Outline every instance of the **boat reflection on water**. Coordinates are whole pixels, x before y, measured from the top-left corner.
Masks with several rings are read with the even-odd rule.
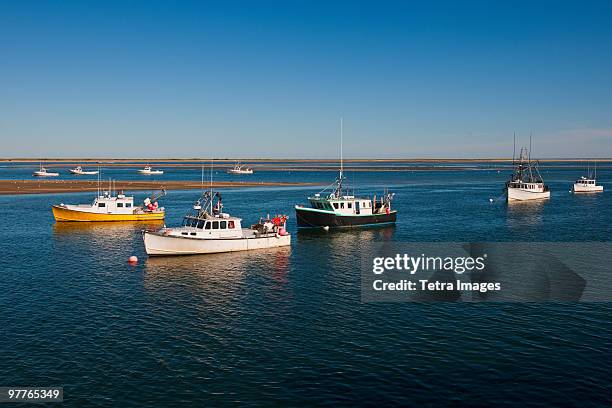
[[[104,270],[111,274],[110,269],[104,268],[99,265],[110,265],[115,263],[117,259],[122,259],[134,254],[133,249],[141,247],[141,231],[147,228],[152,229],[163,227],[163,221],[97,223],[93,222],[63,222],[53,224],[53,245],[56,252],[67,255],[78,253],[84,261],[99,270]]]
[[[141,231],[145,229],[151,229],[153,230],[162,228],[164,224],[164,220],[155,220],[151,221],[122,221],[101,223],[99,222],[69,222],[53,223],[54,234],[73,234],[77,233],[90,234],[108,234],[117,233],[121,235],[135,231]]]
[[[357,228],[339,228],[327,230],[320,228],[312,228],[298,229],[297,233],[298,239],[306,240],[317,239],[315,240],[327,239],[333,242],[341,242],[346,241],[355,243],[356,241],[363,243],[370,241],[385,241],[393,239],[396,228],[396,224],[390,224],[385,226],[372,226],[370,227],[364,226]]]
[[[242,296],[247,296],[252,289],[252,284],[247,284],[247,280],[259,281],[258,288],[268,294],[281,291],[288,291],[288,276],[290,268],[291,247],[280,247],[254,251],[199,255],[156,257],[148,257],[144,264],[144,288],[165,297],[170,296],[180,287],[181,292],[187,291],[195,296],[202,297],[202,301],[209,306],[213,304],[226,304],[237,300]]]
[[[365,264],[370,265],[373,257],[377,256],[382,244],[393,242],[396,229],[395,224],[386,226],[351,228],[342,228],[326,231],[319,229],[308,229],[298,230],[297,237],[297,244],[303,250],[307,250],[310,255],[308,259],[309,269],[314,276],[316,280],[329,289],[330,293],[337,293],[337,299],[344,296],[348,301],[355,293],[350,289],[357,289],[360,283],[359,275],[368,268]],[[338,291],[338,286],[348,290]]]
[[[507,223],[510,228],[519,227],[526,227],[534,225],[538,225],[543,222],[543,218],[542,214],[544,207],[548,202],[547,200],[541,200],[537,201],[516,201],[508,202],[507,207]]]

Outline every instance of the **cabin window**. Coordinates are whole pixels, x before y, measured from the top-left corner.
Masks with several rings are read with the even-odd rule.
[[[352,203],[348,202],[350,203],[347,203],[347,206],[350,210],[352,207]]]
[[[210,230],[211,228],[211,222],[206,222],[205,227],[206,230]]]
[[[205,221],[201,220],[199,220],[197,226],[198,229],[203,229]]]
[[[341,202],[340,204],[340,208],[343,209],[344,209],[344,202]]]
[[[220,229],[227,229],[227,222],[225,221],[221,221],[220,224]]]
[[[338,203],[333,203],[334,208],[337,209],[338,209]]]
[[[234,221],[228,221],[228,228],[230,229],[234,229],[235,227]]]
[[[117,203],[117,207],[119,208],[123,208],[123,203],[119,203],[121,202]]]
[[[132,203],[125,203],[125,207],[128,208],[132,207]]]
[[[106,204],[104,203],[98,203],[98,207],[101,208],[106,207]]]
[[[195,236],[198,234],[195,232],[191,232],[190,235]]]
[[[182,232],[182,236],[183,235],[187,236],[189,234],[186,232]]]
[[[219,229],[219,221],[213,221],[213,227],[211,227],[215,230]]]

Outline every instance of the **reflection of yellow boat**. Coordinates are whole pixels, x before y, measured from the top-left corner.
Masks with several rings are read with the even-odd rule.
[[[165,215],[164,208],[157,205],[157,197],[148,197],[144,202],[144,206],[134,206],[134,197],[121,194],[112,197],[107,191],[102,195],[98,195],[92,204],[83,204],[75,205],[65,204],[53,205],[52,209],[55,220],[59,222],[106,222],[129,221],[140,221],[163,220]]]

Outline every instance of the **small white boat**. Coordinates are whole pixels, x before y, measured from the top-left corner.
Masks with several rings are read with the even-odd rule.
[[[520,201],[540,200],[550,198],[550,192],[549,187],[545,185],[539,170],[539,163],[530,159],[529,149],[523,147],[521,149],[518,161],[513,160],[514,171],[510,179],[505,186],[507,202]]]
[[[86,171],[80,166],[78,166],[72,169],[68,169],[71,174],[80,175],[96,175],[100,172],[98,171]]]
[[[141,174],[148,175],[160,175],[164,173],[162,170],[153,170],[152,167],[148,166],[145,166],[144,169],[141,169],[137,171]]]
[[[599,192],[603,192],[603,186],[597,185],[596,180],[596,165],[595,167],[594,174],[590,174],[590,168],[588,171],[589,175],[587,177],[581,176],[573,185],[573,193],[584,193]]]
[[[253,225],[249,228],[241,228],[241,219],[222,212],[221,196],[218,192],[206,191],[193,207],[193,211],[186,215],[181,226],[170,228],[165,227],[158,231],[145,231],[143,236],[146,253],[151,256],[209,254],[271,248],[291,245],[291,236],[286,230],[286,216],[268,217],[260,220],[258,224]],[[213,206],[213,199],[217,197],[217,203]]]
[[[228,170],[227,173],[230,174],[253,174],[253,169],[240,164],[241,163],[237,163],[234,167],[234,168]]]
[[[50,172],[45,168],[44,168],[41,163],[39,170],[33,172],[33,176],[38,177],[55,177],[59,176],[59,173],[57,172]]]

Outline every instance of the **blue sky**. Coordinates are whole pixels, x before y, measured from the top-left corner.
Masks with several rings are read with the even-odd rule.
[[[512,155],[512,133],[516,130],[518,142],[526,144],[532,131],[535,157],[612,157],[612,2],[501,1],[405,2],[309,1],[258,2],[150,1],[0,1],[0,157],[147,157],[261,157],[332,158],[338,155],[339,116],[345,117],[345,157],[502,157]]]

